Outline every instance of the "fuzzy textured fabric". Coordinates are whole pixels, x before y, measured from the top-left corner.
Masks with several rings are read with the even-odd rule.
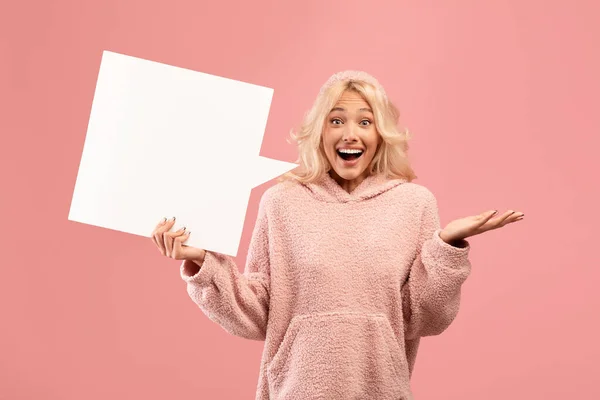
[[[446,243],[439,238],[440,224],[436,199],[428,189],[418,184],[400,179],[388,180],[379,175],[369,176],[350,194],[327,174],[320,182],[305,184],[294,181],[280,182],[266,190],[261,199],[244,271],[240,272],[232,257],[207,250],[203,266],[194,276],[190,274],[198,268],[190,261],[181,262],[181,275],[190,297],[209,318],[231,334],[249,339],[265,341],[256,396],[256,400],[305,399],[351,400],[358,399],[413,399],[410,382],[421,337],[440,334],[451,324],[459,310],[461,286],[470,273],[469,244],[465,239],[457,248]]]

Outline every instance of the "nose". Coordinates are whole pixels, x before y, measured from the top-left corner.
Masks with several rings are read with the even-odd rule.
[[[353,124],[347,124],[342,136],[343,141],[346,142],[355,142],[359,139],[356,133],[357,126],[356,128]]]

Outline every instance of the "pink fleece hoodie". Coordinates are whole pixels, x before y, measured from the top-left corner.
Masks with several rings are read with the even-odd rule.
[[[197,269],[190,260],[181,264],[181,274],[191,298],[207,316],[231,334],[250,339],[265,341],[256,396],[256,400],[281,399],[413,399],[410,381],[421,336],[438,335],[447,328],[456,316],[459,308],[461,286],[470,273],[469,243],[463,240],[462,247],[454,247],[441,240],[437,203],[433,194],[424,186],[400,179],[387,180],[380,175],[370,175],[350,194],[327,174],[320,182],[307,184],[291,181],[280,182],[266,190],[261,199],[243,275],[232,257],[208,251],[201,269],[194,276],[189,273]]]

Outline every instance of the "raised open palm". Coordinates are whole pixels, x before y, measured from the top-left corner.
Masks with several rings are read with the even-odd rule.
[[[449,243],[459,241],[468,237],[480,234],[487,231],[499,228],[511,223],[522,220],[524,216],[524,213],[509,210],[498,217],[492,218],[498,211],[486,212],[476,215],[457,219],[449,223],[440,233],[440,237],[445,241]]]

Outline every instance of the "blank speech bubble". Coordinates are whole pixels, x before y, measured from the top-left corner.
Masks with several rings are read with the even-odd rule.
[[[87,131],[69,214],[69,220],[142,236],[148,237],[162,217],[177,216],[174,231],[185,225],[192,233],[185,244],[233,256],[237,256],[251,189],[296,168],[297,164],[267,158],[259,156],[273,93],[273,89],[112,52],[104,51],[102,58]]]

